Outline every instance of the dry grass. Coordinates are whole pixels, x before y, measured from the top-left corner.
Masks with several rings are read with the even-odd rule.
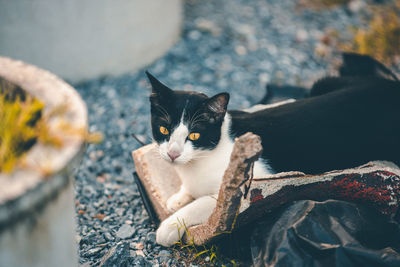
[[[359,28],[354,30],[355,32],[354,37],[352,41],[342,46],[341,48],[346,51],[355,52],[369,55],[386,64],[394,64],[396,59],[400,57],[400,2],[396,2],[398,3],[382,7],[374,7],[372,11],[373,16],[368,23],[368,28]]]
[[[297,0],[299,6],[303,8],[307,8],[318,9],[334,7],[340,5],[346,5],[352,1],[350,0]]]
[[[61,106],[49,112],[45,115],[41,114],[45,104],[27,94],[23,90],[4,80],[0,80],[0,172],[11,173],[18,163],[21,162],[26,152],[37,142],[54,147],[60,148],[64,145],[62,136],[66,134],[71,135],[80,135],[86,142],[98,144],[102,142],[104,136],[100,133],[87,133],[86,129],[76,129],[63,120],[57,125],[56,130],[51,130],[48,123],[56,116],[63,116],[66,111],[66,107]],[[50,170],[45,172],[51,171],[51,166],[41,166]]]
[[[39,132],[45,135],[46,133],[44,129],[38,129],[38,126],[41,125],[41,113],[44,106],[40,101],[29,96],[25,96],[23,101],[19,95],[12,97],[8,88],[0,88],[0,120],[1,124],[0,131],[0,172],[11,172],[19,159],[28,150],[34,145],[39,137]]]
[[[177,231],[184,230],[187,237],[188,243],[186,243],[182,240],[179,240],[172,249],[174,258],[184,262],[187,267],[191,264],[194,264],[202,266],[227,266],[227,262],[229,262],[228,266],[236,267],[242,264],[232,259],[228,259],[221,254],[217,246],[212,244],[209,245],[197,246],[194,244],[193,237],[191,237],[189,232],[184,222],[182,220],[177,227]]]

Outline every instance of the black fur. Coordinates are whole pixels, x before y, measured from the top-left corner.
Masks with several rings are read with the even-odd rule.
[[[374,160],[390,160],[400,165],[400,83],[386,80],[379,80],[366,86],[353,86],[322,95],[305,99],[289,104],[251,114],[242,112],[229,112],[232,116],[232,129],[234,137],[249,131],[260,135],[264,149],[262,157],[267,160],[273,169],[278,172],[296,170],[308,173],[317,173],[337,169],[352,167]]]

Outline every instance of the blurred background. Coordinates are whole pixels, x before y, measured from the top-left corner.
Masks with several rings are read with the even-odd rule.
[[[120,255],[120,260],[126,257],[139,266],[162,264],[181,264],[186,258],[170,257],[177,251],[165,249],[155,244],[155,229],[143,208],[132,174],[134,166],[129,152],[141,146],[130,135],[134,132],[143,143],[151,143],[148,98],[150,88],[144,74],[146,69],[172,89],[200,91],[209,95],[224,91],[231,93],[230,109],[247,108],[264,97],[266,84],[288,84],[308,88],[313,82],[327,74],[335,74],[335,67],[341,61],[340,51],[351,51],[370,55],[381,61],[396,73],[400,74],[400,2],[393,0],[149,0],[118,0],[62,1],[58,0],[14,1],[0,0],[0,54],[31,63],[53,72],[73,85],[86,102],[89,112],[90,131],[102,131],[105,141],[99,145],[89,145],[83,161],[75,176],[77,227],[76,239],[79,245],[80,263],[85,266],[98,265],[107,254]],[[130,230],[128,235],[121,235],[121,228]]]

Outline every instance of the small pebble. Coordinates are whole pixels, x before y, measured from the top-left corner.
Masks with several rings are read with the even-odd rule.
[[[148,243],[149,242],[153,244],[157,243],[156,242],[156,236],[155,232],[150,232],[146,235],[146,239]]]
[[[104,235],[105,239],[108,241],[113,241],[114,239],[114,237],[108,232],[107,231]]]
[[[240,45],[235,47],[235,52],[239,55],[243,56],[247,54],[247,50],[244,46]]]
[[[85,254],[88,256],[92,256],[96,254],[104,248],[100,247],[97,247],[95,248],[89,249],[87,253]]]
[[[116,236],[122,239],[126,239],[132,237],[132,236],[135,232],[135,229],[129,225],[125,224],[123,225],[122,225],[116,234]]]
[[[170,251],[166,250],[161,250],[158,255],[160,263],[161,262],[167,262],[170,258],[171,254]]]

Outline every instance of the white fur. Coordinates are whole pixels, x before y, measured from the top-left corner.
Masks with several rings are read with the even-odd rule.
[[[170,161],[167,153],[172,144],[177,144],[173,147],[180,150],[181,156],[176,159],[174,166],[181,180],[182,184],[180,191],[171,197],[167,202],[167,208],[172,211],[178,210],[161,224],[157,231],[157,243],[166,246],[170,246],[177,242],[185,231],[178,231],[177,225],[183,221],[187,227],[206,222],[216,205],[216,199],[224,173],[229,163],[230,157],[234,144],[229,136],[229,132],[231,120],[229,115],[226,113],[221,129],[221,137],[219,142],[215,148],[211,150],[194,150],[191,141],[185,141],[189,132],[187,127],[181,123],[172,134],[169,142],[161,144],[159,149],[162,156],[166,159]],[[261,177],[270,173],[259,160],[254,165],[254,176]],[[192,198],[196,200],[185,206]]]
[[[170,212],[174,212],[178,210],[180,208],[192,201],[193,201],[193,198],[181,184],[181,186],[179,192],[171,196],[167,201],[167,208]]]
[[[204,196],[197,199],[180,209],[172,215],[163,221],[159,227],[156,233],[156,242],[161,245],[168,247],[174,245],[181,238],[185,231],[185,227],[205,223],[215,207],[216,203],[216,195],[212,196]]]
[[[267,105],[262,104],[258,104],[243,110],[244,111],[251,113],[252,113],[265,109],[272,108],[283,105],[295,102],[297,100],[293,99],[288,99],[286,100],[270,104],[265,104]]]

